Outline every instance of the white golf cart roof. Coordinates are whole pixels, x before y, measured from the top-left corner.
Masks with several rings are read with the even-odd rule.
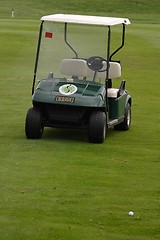
[[[107,17],[95,16],[81,15],[63,14],[54,14],[52,15],[43,16],[41,19],[43,21],[61,22],[68,23],[88,24],[93,25],[111,26],[120,24],[124,24],[126,25],[130,24],[130,22],[128,18],[123,18]]]

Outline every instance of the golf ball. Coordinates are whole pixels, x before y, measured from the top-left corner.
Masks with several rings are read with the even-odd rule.
[[[134,212],[133,211],[129,211],[128,215],[130,216],[134,216]]]

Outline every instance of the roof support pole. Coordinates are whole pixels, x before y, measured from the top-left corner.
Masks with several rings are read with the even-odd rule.
[[[120,47],[117,48],[110,56],[110,62],[113,56],[114,55],[124,46],[125,38],[125,24],[123,24],[122,38]]]
[[[43,25],[44,21],[42,21],[40,27],[39,36],[38,40],[38,44],[36,56],[35,66],[34,71],[34,75],[32,89],[32,96],[34,92],[34,87],[35,83],[37,70],[38,66],[38,62],[40,49],[41,40],[42,34]]]
[[[108,40],[107,45],[107,64],[106,79],[106,83],[108,81],[109,73],[109,68],[110,54],[110,48],[111,34],[111,28],[112,27],[108,26],[108,38],[107,42]]]
[[[108,40],[107,45],[107,63],[106,78],[105,84],[106,86],[106,97],[107,95],[107,92],[108,84],[109,78],[108,80],[109,76],[109,67],[110,53],[110,48],[111,34],[111,28],[112,27],[108,26],[108,38],[107,42]],[[106,98],[106,103],[107,113],[109,110],[108,97],[107,97]],[[108,115],[107,118],[109,117]]]
[[[65,22],[64,36],[65,43],[69,46],[71,50],[75,53],[76,57],[77,59],[78,57],[78,55],[74,48],[68,43],[67,38],[67,23]]]

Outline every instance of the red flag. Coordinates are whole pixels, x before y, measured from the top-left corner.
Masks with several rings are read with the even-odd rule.
[[[45,32],[45,37],[48,38],[52,38],[53,34],[54,33],[49,32]]]

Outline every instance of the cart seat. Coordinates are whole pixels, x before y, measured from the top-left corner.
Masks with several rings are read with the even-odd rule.
[[[94,75],[94,71],[90,69],[87,65],[86,60],[82,59],[63,59],[61,63],[60,69],[61,73],[68,76],[81,77],[93,77]],[[121,66],[119,63],[115,62],[110,62],[109,65],[109,74],[108,78],[111,79],[116,79],[120,77],[121,75]],[[106,71],[102,72],[97,72],[97,73],[96,77],[100,79],[106,79]],[[103,65],[104,65],[102,70],[105,69],[106,69],[106,62],[104,62]]]
[[[93,77],[94,75],[94,71],[91,70],[87,65],[86,61],[83,59],[63,59],[61,64],[60,69],[61,73],[68,76],[81,77]],[[115,62],[110,62],[109,75],[109,79],[116,79],[120,77],[121,75],[121,67],[119,63]],[[108,88],[107,90],[107,94],[109,98],[117,98],[119,89],[115,88]],[[96,76],[97,78],[101,79],[105,79],[106,77],[106,72],[98,72]],[[103,68],[106,69],[106,62],[104,62],[104,64]]]

